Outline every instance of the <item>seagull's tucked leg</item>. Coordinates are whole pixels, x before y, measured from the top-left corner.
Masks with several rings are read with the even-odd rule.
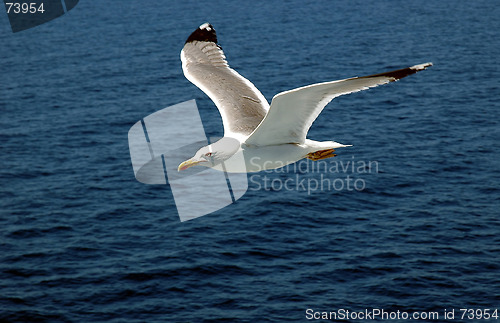
[[[332,153],[336,150],[332,149],[327,149],[325,150],[321,150],[307,154],[306,157],[307,158],[311,160],[316,161],[329,158],[334,157],[337,155]]]

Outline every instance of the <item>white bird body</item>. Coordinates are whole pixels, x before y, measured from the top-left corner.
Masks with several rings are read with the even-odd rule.
[[[270,106],[265,98],[253,84],[228,66],[224,53],[217,43],[216,32],[210,24],[205,23],[192,33],[187,40],[181,53],[182,68],[186,78],[208,95],[216,105],[222,117],[224,126],[224,138],[213,144],[203,147],[190,159],[180,164],[179,171],[198,164],[204,166],[227,172],[247,173],[279,168],[306,158],[317,160],[334,157],[333,149],[351,146],[332,141],[315,141],[306,138],[309,128],[327,104],[335,97],[359,91],[398,80],[404,77],[425,69],[433,63],[427,63],[384,73],[310,85],[287,91],[275,95]]]
[[[249,173],[280,168],[298,161],[304,158],[309,154],[321,150],[334,149],[347,146],[336,142],[330,141],[321,142],[307,139],[304,144],[277,144],[262,146],[249,145],[242,143],[236,153],[222,163],[213,166],[214,169],[231,173]],[[241,163],[243,159],[246,163]]]

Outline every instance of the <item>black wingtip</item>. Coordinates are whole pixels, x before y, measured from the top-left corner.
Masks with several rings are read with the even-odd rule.
[[[425,64],[421,64],[402,69],[371,75],[363,77],[364,78],[376,77],[385,76],[394,79],[391,81],[396,81],[409,75],[417,73],[419,71],[424,70],[428,67],[432,66],[434,64],[430,63],[423,63]]]
[[[216,44],[217,44],[217,38],[215,30],[212,25],[207,22],[203,24],[198,28],[190,35],[186,41],[186,43],[192,42],[195,41],[203,41],[212,42]]]

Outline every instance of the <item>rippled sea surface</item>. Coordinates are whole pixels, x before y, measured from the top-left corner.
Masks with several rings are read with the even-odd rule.
[[[499,52],[500,8],[495,1],[343,2],[316,1],[250,2],[83,1],[69,13],[47,24],[13,35],[6,15],[0,14],[0,207],[0,320],[12,322],[245,322],[307,322],[306,310],[331,311],[342,308],[357,311],[372,308],[406,312],[467,308],[500,308],[500,155]],[[352,169],[306,171],[290,168],[286,172],[260,173],[250,178],[249,190],[243,198],[221,210],[191,221],[180,223],[169,185],[143,185],[134,179],[126,134],[136,121],[167,106],[196,98],[208,136],[222,136],[221,119],[210,99],[182,76],[179,54],[185,40],[196,27],[207,20],[215,26],[230,64],[258,87],[269,101],[275,93],[313,83],[371,74],[431,61],[435,66],[396,83],[335,99],[322,113],[309,132],[310,139],[339,141],[354,146],[338,150],[337,165],[357,165]],[[308,184],[323,178],[338,179],[336,188],[314,190]],[[288,177],[307,186],[278,187]],[[357,181],[359,190],[347,188],[347,176]],[[370,162],[377,167],[357,167]]]

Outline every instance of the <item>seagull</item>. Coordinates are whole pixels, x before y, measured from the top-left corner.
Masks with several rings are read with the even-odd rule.
[[[351,146],[332,141],[315,141],[306,138],[309,128],[327,104],[336,97],[395,81],[430,67],[433,63],[426,63],[383,73],[366,76],[314,84],[282,92],[274,96],[270,106],[260,91],[249,81],[229,66],[223,51],[218,44],[215,30],[211,24],[205,22],[188,37],[181,52],[182,69],[186,78],[210,97],[217,107],[221,115],[224,128],[224,137],[213,144],[200,148],[193,157],[181,163],[178,167],[179,172],[196,165],[203,166],[231,173],[247,173],[280,168],[306,158],[314,161],[335,157],[334,149]]]

